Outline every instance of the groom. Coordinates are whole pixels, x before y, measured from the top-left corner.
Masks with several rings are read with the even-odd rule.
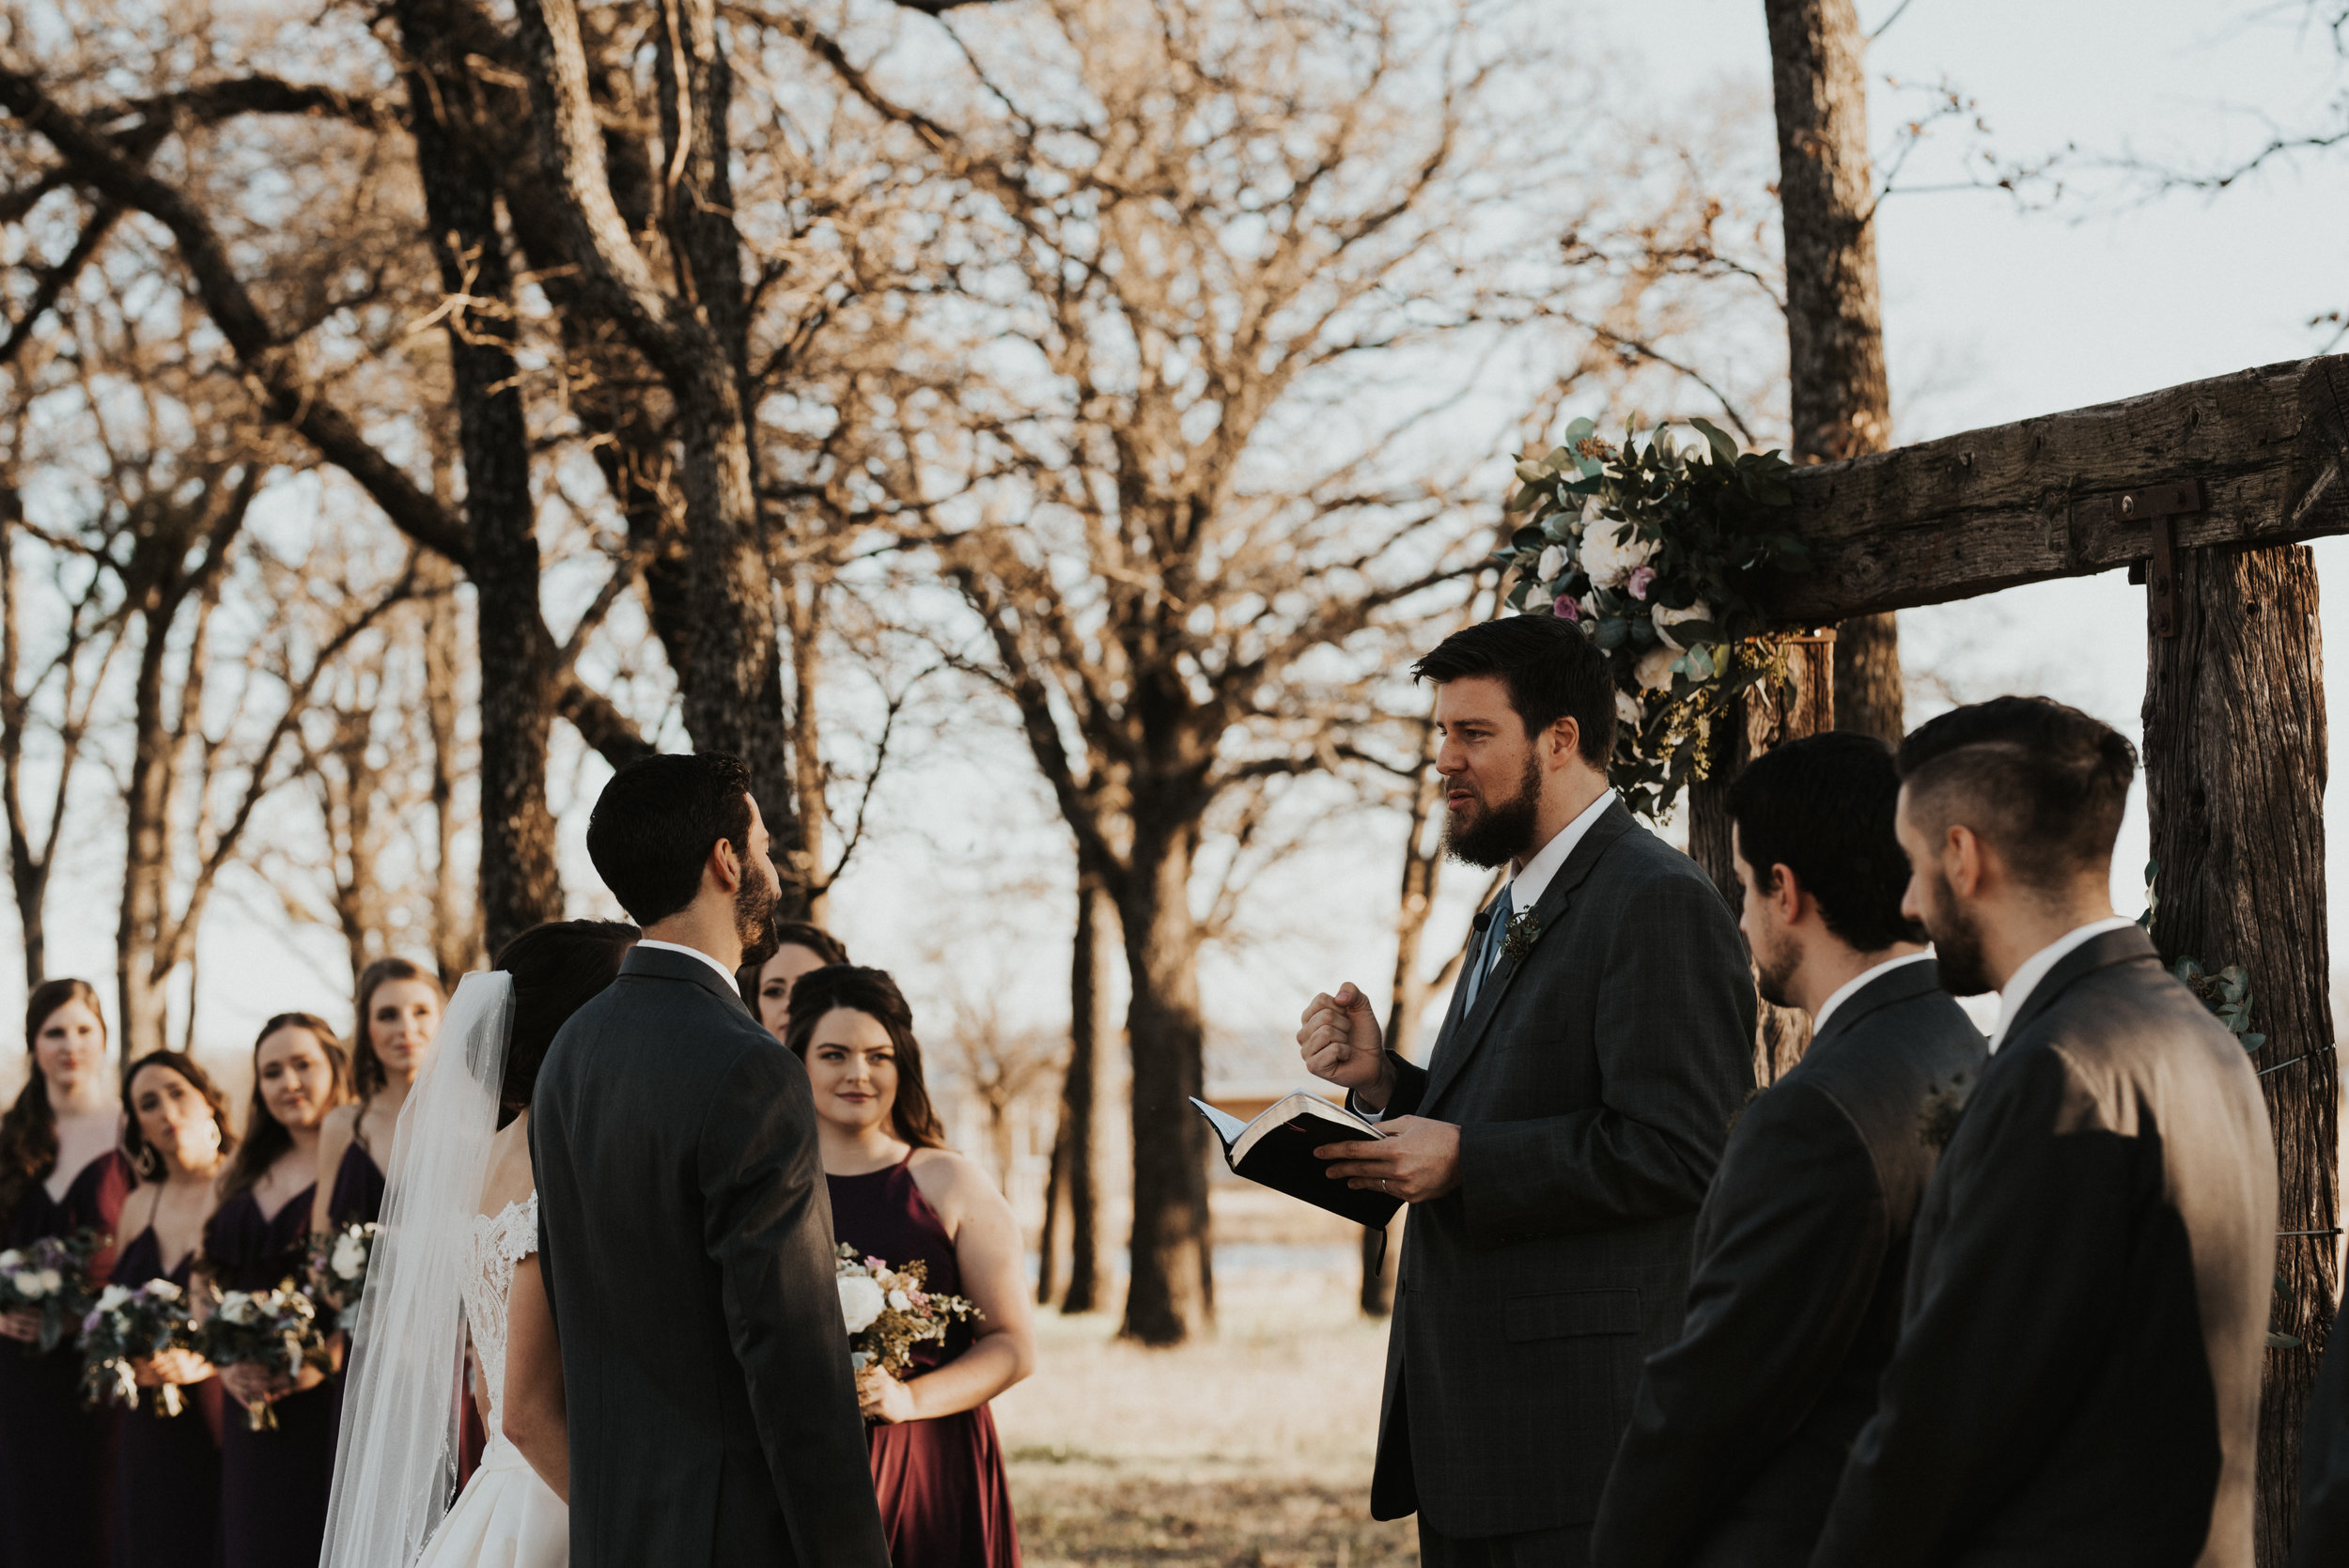
[[[1435,686],[1450,851],[1473,865],[1513,868],[1510,883],[1478,923],[1446,1020],[1424,1069],[1383,1050],[1379,1027],[1357,986],[1314,999],[1298,1036],[1310,1072],[1348,1088],[1356,1110],[1383,1119],[1381,1140],[1324,1146],[1331,1174],[1411,1203],[1395,1302],[1371,1506],[1381,1520],[1416,1513],[1426,1568],[1579,1565],[1644,1356],[1671,1343],[1681,1329],[1694,1219],[1737,1110],[1750,1091],[1755,1000],[1745,950],[1729,909],[1702,868],[1635,823],[1607,784],[1617,710],[1604,658],[1568,621],[1520,615],[1478,625],[1448,638],[1414,670]]]
[[[729,755],[650,756],[618,771],[593,808],[586,842],[599,876],[645,932],[612,986],[580,1010],[555,1037],[537,1083],[530,1137],[540,1205],[540,1265],[561,1347],[569,1446],[570,1561],[579,1568],[759,1563],[820,1568],[888,1568],[834,1279],[833,1234],[805,1070],[744,1010],[733,972],[763,958],[779,888],[745,768]]]

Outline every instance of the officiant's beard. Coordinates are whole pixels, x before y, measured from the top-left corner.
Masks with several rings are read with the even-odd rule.
[[[1460,814],[1448,814],[1445,835],[1446,850],[1455,860],[1480,869],[1496,869],[1531,851],[1536,828],[1541,781],[1540,757],[1537,753],[1529,754],[1518,794],[1503,801],[1473,803],[1464,819]]]
[[[1923,901],[1923,922],[1931,938],[1941,987],[1951,995],[1963,997],[1986,993],[1996,988],[1988,976],[1980,923],[1955,899],[1945,878],[1928,875]]]
[[[771,872],[767,876],[754,877],[745,873],[735,898],[735,913],[738,934],[743,945],[743,966],[754,969],[763,965],[781,946],[773,919],[779,900],[779,892]]]

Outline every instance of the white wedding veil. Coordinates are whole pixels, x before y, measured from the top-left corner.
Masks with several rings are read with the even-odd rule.
[[[433,1055],[398,1117],[386,1193],[350,1357],[321,1568],[409,1568],[448,1509],[456,1482],[463,1337],[462,1294],[498,1111],[513,1008],[513,976],[493,970],[465,975],[447,1007]]]

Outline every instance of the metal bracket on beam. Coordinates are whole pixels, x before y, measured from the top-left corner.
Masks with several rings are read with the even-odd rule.
[[[2178,636],[2178,607],[2174,517],[2206,510],[2206,492],[2201,479],[2192,478],[2123,492],[2110,503],[2115,520],[2147,522],[2150,526],[2151,563],[2141,560],[2132,567],[2129,581],[2149,586],[2152,627],[2156,636]]]

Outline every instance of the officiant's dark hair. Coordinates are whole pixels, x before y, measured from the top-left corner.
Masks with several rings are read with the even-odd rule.
[[[2009,695],[1954,709],[1911,731],[1899,749],[1898,763],[1913,815],[1942,828],[1960,821],[1995,846],[2019,881],[2049,890],[2075,876],[2109,863],[2139,761],[2136,749],[2124,736],[2077,708],[2043,697]]]
[[[492,967],[513,976],[513,1013],[501,1090],[499,1126],[504,1126],[530,1104],[536,1079],[556,1033],[574,1013],[614,982],[629,950],[642,938],[639,928],[622,922],[578,920],[541,923],[515,936],[496,955]]]
[[[1775,891],[1780,865],[1790,869],[1800,887],[1816,900],[1823,921],[1833,935],[1862,954],[1878,952],[1899,941],[1925,941],[1923,927],[1900,913],[1911,869],[1893,831],[1900,779],[1890,749],[1874,737],[1843,730],[1788,741],[1756,759],[1733,782],[1726,799],[1740,854],[1760,891]]]
[[[1606,773],[1613,755],[1616,722],[1615,693],[1604,656],[1572,622],[1542,615],[1515,615],[1473,625],[1449,636],[1413,666],[1413,677],[1439,686],[1463,677],[1498,676],[1503,680],[1512,706],[1523,722],[1529,737],[1539,735],[1563,718],[1573,718],[1579,726],[1579,753],[1593,767]]]
[[[751,778],[745,764],[732,755],[717,753],[652,755],[626,765],[607,783],[591,813],[586,838],[591,860],[607,887],[639,925],[650,925],[687,908],[700,892],[702,869],[714,846],[723,838],[746,861],[749,854]]]
[[[944,1133],[927,1093],[910,1006],[893,978],[882,970],[841,964],[816,969],[800,977],[793,986],[784,1044],[804,1062],[817,1021],[835,1009],[863,1012],[881,1023],[894,1044],[898,1083],[891,1116],[896,1137],[917,1148],[944,1147]]]

